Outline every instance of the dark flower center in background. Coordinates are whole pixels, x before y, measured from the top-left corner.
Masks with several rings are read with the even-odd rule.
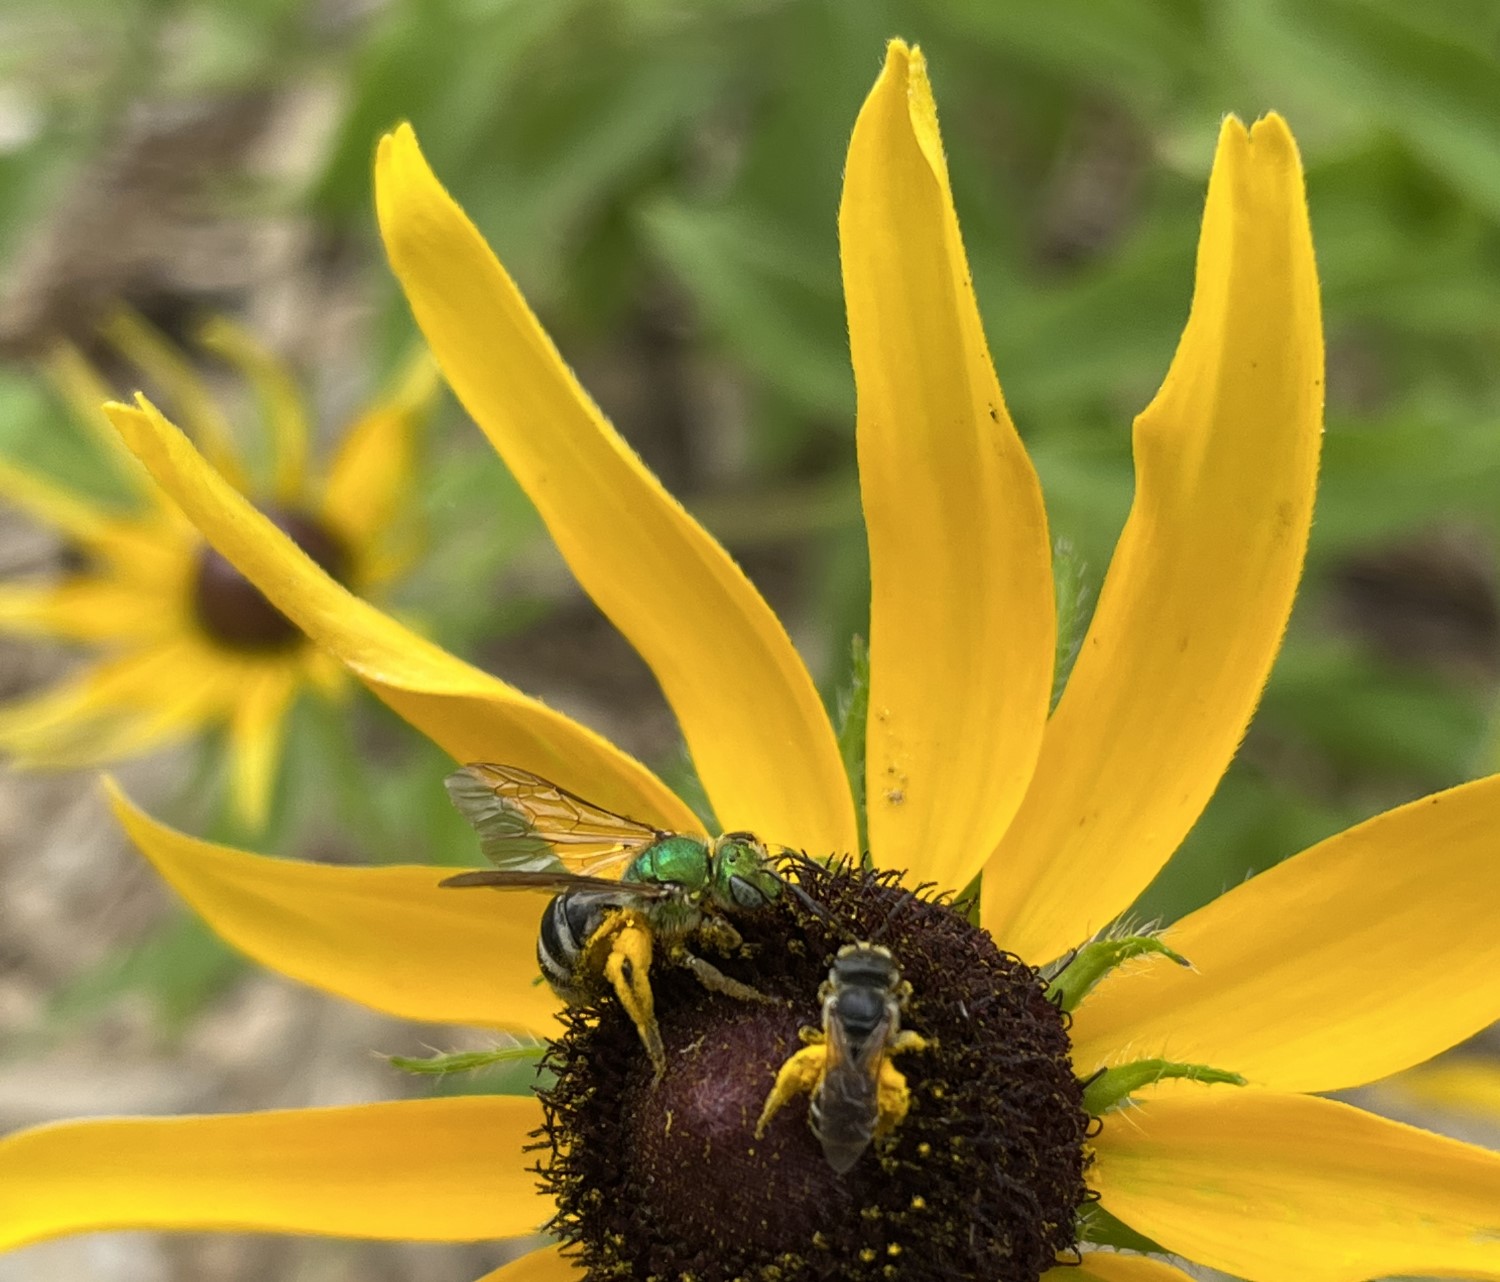
[[[546,1111],[538,1171],[559,1206],[553,1226],[592,1279],[794,1282],[801,1279],[1031,1282],[1076,1248],[1075,1219],[1084,1198],[1086,1115],[1071,1064],[1065,1016],[1046,1000],[1038,973],[998,947],[951,904],[906,891],[893,875],[797,860],[786,870],[819,911],[788,892],[758,918],[735,918],[752,951],[746,958],[710,960],[777,1001],[763,1006],[710,994],[683,971],[657,963],[651,978],[669,1067],[657,1083],[631,1024],[611,998],[566,1012],[567,1030],[546,1058],[557,1082],[541,1092]],[[911,1112],[891,1136],[874,1143],[846,1175],[834,1173],[810,1129],[805,1095],[784,1107],[758,1142],[753,1129],[779,1067],[800,1045],[798,1028],[820,1025],[818,991],[840,946],[868,940],[888,947],[913,991],[902,1021],[931,1044],[895,1058],[911,1089]]]
[[[226,559],[206,544],[200,552],[192,590],[193,611],[201,628],[213,640],[228,649],[257,653],[287,650],[301,642],[302,632]],[[353,562],[345,542],[314,516],[292,509],[268,507],[265,514],[324,570],[341,583],[346,583]]]

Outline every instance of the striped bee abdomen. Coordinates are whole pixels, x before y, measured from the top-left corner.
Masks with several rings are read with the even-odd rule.
[[[590,994],[587,978],[579,973],[579,963],[588,942],[603,923],[605,915],[613,905],[613,897],[589,891],[568,891],[554,897],[548,904],[542,917],[537,940],[537,958],[542,974],[557,995],[566,1002],[581,1001]]]

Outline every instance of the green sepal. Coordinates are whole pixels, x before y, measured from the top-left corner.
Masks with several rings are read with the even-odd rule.
[[[1165,1249],[1152,1239],[1138,1232],[1113,1215],[1097,1202],[1085,1206],[1079,1213],[1076,1226],[1079,1242],[1127,1250],[1166,1255]]]
[[[851,664],[847,682],[839,693],[835,720],[839,750],[853,796],[857,816],[859,849],[864,852],[867,847],[865,789],[866,738],[870,689],[870,663],[867,642],[857,634],[851,641]]]
[[[385,1057],[393,1067],[409,1074],[435,1076],[476,1071],[497,1064],[539,1059],[544,1048],[539,1045],[518,1045],[479,1051],[436,1053],[429,1057],[409,1057],[393,1055]]]
[[[1046,991],[1047,997],[1064,1012],[1072,1012],[1086,995],[1112,970],[1133,957],[1144,955],[1162,955],[1184,967],[1192,966],[1189,961],[1166,945],[1159,937],[1150,935],[1130,935],[1095,940],[1080,947],[1059,973],[1049,982]]]
[[[1097,1117],[1117,1107],[1134,1092],[1159,1081],[1170,1079],[1186,1079],[1208,1084],[1246,1085],[1246,1079],[1239,1074],[1205,1065],[1184,1063],[1159,1059],[1146,1059],[1106,1069],[1095,1077],[1084,1087],[1083,1106],[1090,1115]]]

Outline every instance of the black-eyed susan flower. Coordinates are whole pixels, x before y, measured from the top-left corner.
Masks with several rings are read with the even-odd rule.
[[[0,497],[56,531],[75,551],[77,565],[51,581],[0,584],[0,630],[88,647],[92,661],[51,689],[0,707],[0,752],[21,767],[76,768],[121,760],[214,727],[224,730],[232,803],[241,822],[259,826],[268,810],[288,712],[301,690],[334,695],[342,688],[343,672],[210,545],[124,448],[100,409],[105,393],[98,374],[76,350],[65,346],[52,357],[52,374],[83,427],[96,429],[126,497],[115,505],[94,499],[0,459]],[[202,342],[247,378],[262,406],[273,461],[261,476],[238,447],[225,414],[184,354],[133,314],[121,313],[106,325],[105,339],[168,397],[220,474],[255,501],[323,570],[358,591],[379,591],[410,556],[411,522],[403,520],[412,483],[414,438],[437,384],[426,354],[410,364],[390,394],[355,417],[324,468],[311,464],[308,408],[290,372],[240,327],[220,318],[205,329]]]
[[[810,860],[767,916],[744,921],[757,953],[726,961],[777,1001],[729,1001],[670,969],[652,975],[668,1070],[660,1082],[613,1002],[563,1013],[532,979],[536,905],[438,888],[439,869],[333,867],[264,859],[176,834],[118,800],[121,821],[169,881],[231,942],[285,973],[397,1015],[534,1032],[554,1039],[545,1098],[471,1097],[239,1116],[64,1123],[0,1141],[0,1243],[107,1227],[230,1228],[435,1240],[518,1237],[550,1222],[572,1249],[533,1251],[495,1277],[1015,1279],[1182,1282],[1167,1252],[1261,1282],[1348,1282],[1397,1272],[1500,1278],[1500,1157],[1320,1097],[1431,1057],[1500,1013],[1500,974],[1493,962],[1500,777],[1405,805],[1312,848],[1148,940],[1113,939],[1106,930],[1158,870],[1204,806],[1247,724],[1286,623],[1309,529],[1321,422],[1322,338],[1300,163],[1282,120],[1224,124],[1208,192],[1190,321],[1160,394],[1136,422],[1137,495],[1066,693],[1048,717],[1054,646],[1048,534],[1038,485],[1007,414],[979,326],[922,59],[897,42],[854,130],[840,220],[873,585],[865,787],[872,869]],[[376,172],[380,220],[391,261],[447,378],[528,491],[582,584],[654,667],[722,824],[824,856],[854,853],[857,815],[834,733],[783,630],[731,560],[641,466],[583,393],[502,269],[401,129],[382,143]],[[111,411],[130,446],[224,556],[396,710],[462,761],[504,760],[661,829],[701,832],[692,811],[643,767],[576,724],[418,639],[335,583],[145,404]],[[778,1064],[795,1050],[834,946],[852,935],[886,945],[912,987],[903,1017],[927,1045],[902,1057],[910,1112],[843,1176],[826,1163],[796,1104],[753,1133]],[[980,921],[908,887],[962,888],[981,872]]]

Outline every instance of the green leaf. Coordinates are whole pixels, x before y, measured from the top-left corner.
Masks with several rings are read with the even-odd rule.
[[[1156,1058],[1137,1061],[1103,1070],[1084,1086],[1083,1103],[1088,1114],[1098,1117],[1118,1107],[1134,1092],[1160,1081],[1170,1079],[1184,1079],[1209,1084],[1247,1085],[1246,1079],[1239,1074],[1205,1065],[1177,1062]]]
[[[545,1049],[541,1043],[493,1048],[489,1050],[446,1053],[437,1052],[428,1057],[386,1056],[388,1062],[394,1067],[409,1074],[442,1077],[450,1074],[474,1072],[500,1064],[511,1064],[524,1061],[539,1061]]]
[[[1060,972],[1048,983],[1046,996],[1064,1012],[1074,1011],[1084,997],[1111,971],[1130,958],[1147,955],[1163,956],[1184,967],[1190,967],[1192,963],[1166,945],[1159,937],[1147,935],[1132,935],[1091,941],[1078,949]]]

